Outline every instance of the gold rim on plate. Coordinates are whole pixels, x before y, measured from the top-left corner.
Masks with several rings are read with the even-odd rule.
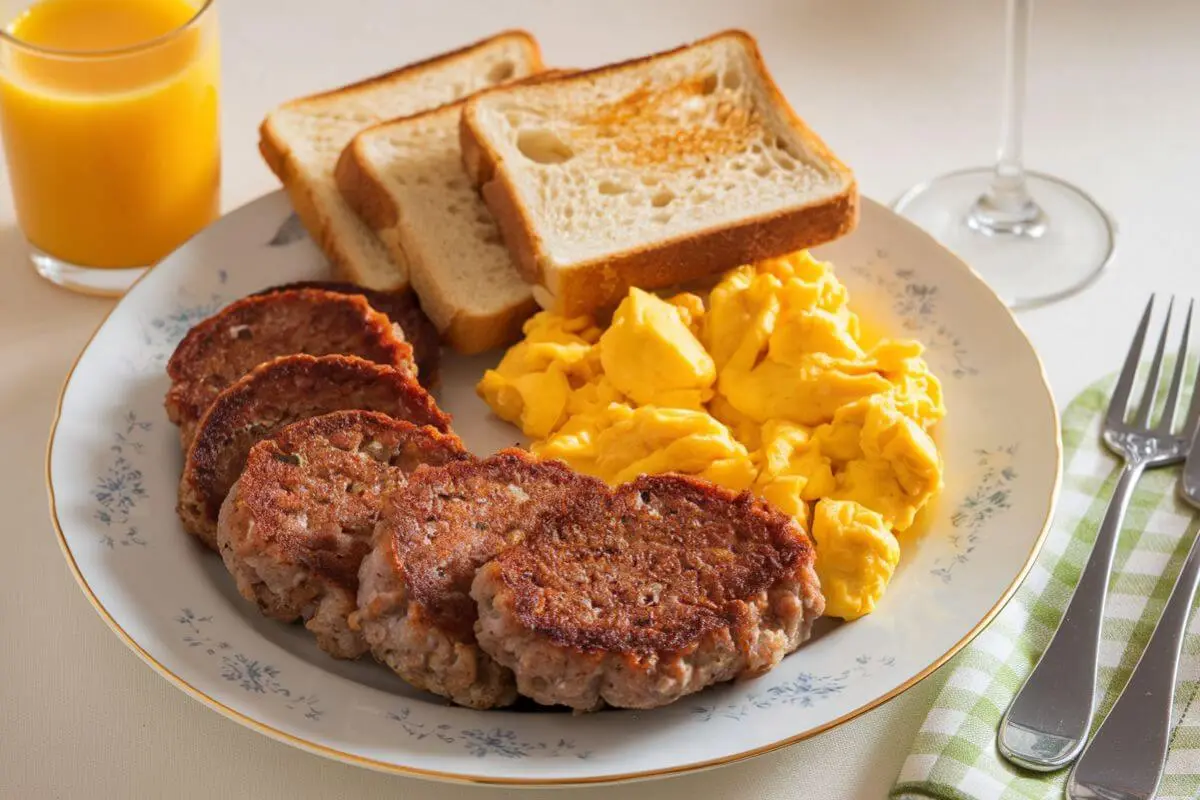
[[[775,751],[806,740],[850,721],[888,702],[928,677],[974,639],[999,613],[1014,595],[1031,569],[1048,535],[1061,486],[1063,466],[1060,420],[1042,360],[1013,314],[974,270],[950,251],[945,251],[974,278],[1005,312],[1033,355],[1052,410],[1056,457],[1054,484],[1041,529],[1020,571],[998,600],[969,632],[930,664],[899,686],[834,720],[766,745],[722,757],[653,770],[580,778],[552,778],[534,779],[491,777],[403,766],[342,751],[272,727],[228,706],[193,686],[159,662],[126,632],[96,596],[78,566],[60,525],[52,479],[53,446],[60,421],[65,395],[75,371],[96,336],[119,306],[119,300],[92,333],[71,366],[58,397],[46,452],[46,484],[49,500],[50,518],[68,566],[87,599],[120,640],[154,670],[184,692],[222,715],[271,738],[315,754],[382,772],[444,781],[484,785],[524,786],[562,786],[608,784],[679,775],[739,762]],[[148,270],[129,287],[131,292],[152,270]]]

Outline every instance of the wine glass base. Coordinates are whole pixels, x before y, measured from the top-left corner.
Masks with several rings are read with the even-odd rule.
[[[1042,212],[1037,225],[1017,226],[1011,230],[981,229],[978,224],[972,225],[971,210],[989,188],[995,174],[992,168],[974,168],[950,173],[914,187],[893,202],[893,209],[918,224],[971,266],[1012,309],[1023,309],[1048,304],[1077,293],[1094,281],[1111,262],[1115,250],[1116,224],[1087,193],[1054,176],[1033,172],[1026,173],[1027,190]]]
[[[87,267],[70,263],[50,255],[30,244],[30,260],[39,275],[55,285],[79,293],[98,296],[111,297],[123,295],[135,281],[143,275],[148,267],[114,268]]]

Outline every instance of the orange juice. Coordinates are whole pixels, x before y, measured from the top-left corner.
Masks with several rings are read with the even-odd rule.
[[[10,23],[0,57],[0,124],[20,226],[32,245],[55,258],[87,267],[135,267],[153,264],[217,216],[219,203],[218,54],[214,9],[186,0],[39,0]]]

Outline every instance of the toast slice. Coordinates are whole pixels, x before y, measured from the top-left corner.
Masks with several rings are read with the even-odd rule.
[[[260,150],[269,167],[282,181],[303,224],[341,275],[371,289],[390,291],[404,289],[408,284],[407,265],[393,260],[376,236],[363,224],[341,198],[334,181],[335,165],[342,150],[361,129],[388,119],[406,116],[463,98],[476,91],[537,71],[541,66],[540,50],[532,35],[522,31],[508,31],[458,50],[335,90],[291,101],[269,113],[260,127]]]
[[[754,39],[742,31],[727,31],[678,49],[606,67],[488,91],[466,100],[460,129],[465,167],[495,217],[506,243],[541,305],[572,316],[614,306],[631,286],[662,288],[829,241],[854,229],[859,211],[854,175],[795,114],[768,73]]]
[[[522,324],[536,309],[531,287],[520,275],[487,208],[464,172],[459,137],[462,102],[365,129],[354,138],[341,155],[336,171],[337,183],[347,204],[378,234],[392,258],[407,260],[411,285],[445,341],[461,353],[476,353],[509,344],[520,336]]]

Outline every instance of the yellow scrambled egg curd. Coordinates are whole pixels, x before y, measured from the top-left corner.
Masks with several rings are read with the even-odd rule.
[[[521,427],[538,456],[558,459],[616,485],[644,473],[675,472],[703,477],[734,490],[749,489],[811,529],[817,545],[817,566],[830,615],[852,620],[872,610],[886,588],[900,554],[893,534],[905,530],[942,484],[942,459],[929,433],[945,413],[940,384],[925,365],[921,344],[903,339],[864,343],[858,318],[848,307],[848,294],[828,265],[800,252],[731,271],[704,297],[687,292],[667,299],[633,288],[603,330],[590,318],[567,319],[543,311],[525,324],[525,335],[479,383],[478,392],[498,416]]]
[[[713,396],[712,387],[716,379],[715,365],[712,358],[693,334],[679,308],[637,288],[632,288],[613,316],[612,322],[599,341],[600,360],[604,372],[615,388],[636,404],[698,409]]]
[[[855,619],[871,612],[886,589],[900,558],[899,546],[880,515],[855,502],[824,499],[815,505],[812,532],[818,554],[816,569],[826,600],[826,614],[848,620]]]
[[[538,457],[562,459],[579,471],[599,477],[614,485],[632,480],[640,475],[670,472],[699,476],[737,491],[749,488],[755,479],[754,466],[745,447],[735,440],[728,428],[703,411],[652,406],[633,407],[619,403],[612,403],[604,408],[576,416],[555,435],[533,445],[532,450]]]
[[[574,392],[601,374],[600,364],[592,349],[603,332],[587,317],[569,319],[541,312],[528,320],[523,327],[524,339],[509,349],[496,369],[487,371],[477,387],[479,393],[499,417],[520,427],[524,434],[536,439],[546,437],[560,427],[567,419],[569,402]]]

